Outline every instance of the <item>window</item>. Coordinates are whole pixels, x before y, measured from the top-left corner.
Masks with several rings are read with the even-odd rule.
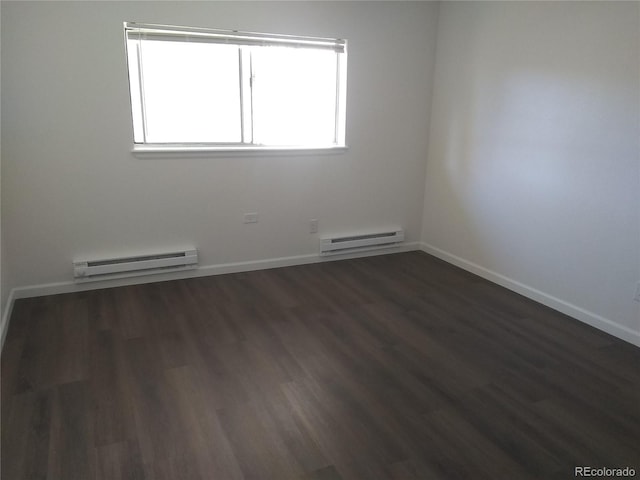
[[[335,148],[345,146],[346,40],[289,36],[125,23],[125,28],[134,137],[137,149],[250,149],[305,148]]]

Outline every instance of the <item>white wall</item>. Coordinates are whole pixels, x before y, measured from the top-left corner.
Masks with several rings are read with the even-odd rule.
[[[429,150],[426,179],[423,237],[427,250],[496,279],[640,345],[640,304],[633,301],[636,281],[640,280],[640,71],[639,4],[635,2],[444,2],[440,8]]]
[[[0,150],[0,348],[2,346],[6,330],[5,325],[8,321],[5,314],[8,298],[8,291],[5,287],[6,283],[6,269],[3,264],[4,252],[5,245],[2,241],[2,189],[2,163],[1,159],[2,155],[1,147]],[[1,61],[0,63],[0,106],[2,103],[1,99],[2,95],[1,82],[2,74]],[[0,18],[2,13],[2,5],[0,1]],[[0,118],[0,139],[2,130],[1,125],[1,115]],[[0,39],[2,34],[1,21],[0,23]]]
[[[317,253],[318,236],[309,234],[309,219],[319,218],[320,234],[400,224],[414,243],[420,239],[430,88],[434,52],[437,4],[384,2],[2,2],[2,110],[3,218],[10,288],[72,280],[71,260],[76,256],[143,251],[177,245],[197,245],[203,266]],[[130,152],[132,139],[122,21],[134,21],[317,36],[348,38],[348,153],[334,155],[147,159],[135,158]],[[244,211],[260,213],[259,224],[242,225]]]

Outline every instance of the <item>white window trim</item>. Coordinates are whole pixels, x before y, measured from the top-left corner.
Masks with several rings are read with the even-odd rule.
[[[189,158],[233,156],[262,156],[307,155],[324,155],[341,154],[348,151],[349,147],[345,145],[314,147],[309,147],[253,146],[241,147],[231,146],[227,147],[211,146],[173,145],[150,145],[134,144],[131,153],[135,156],[141,158],[164,158],[185,157]]]
[[[339,71],[346,59],[346,40],[339,39],[270,34],[199,28],[125,22],[125,45],[131,32],[138,32],[138,34],[160,35],[174,38],[182,37],[189,41],[200,41],[225,43],[229,42],[241,45],[293,45],[305,48],[315,48],[332,50],[345,55],[338,66],[338,86],[336,108],[336,143],[316,146],[296,145],[264,145],[248,143],[220,144],[173,144],[134,143],[131,151],[135,156],[147,158],[177,156],[190,156],[255,155],[293,155],[334,154],[347,152],[348,148],[346,141],[346,71]]]

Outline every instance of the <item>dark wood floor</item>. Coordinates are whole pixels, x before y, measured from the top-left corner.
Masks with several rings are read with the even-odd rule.
[[[574,479],[574,466],[633,467],[640,472],[640,349],[630,345],[422,253],[416,252],[321,264],[21,300],[17,300],[2,357],[2,479],[119,480],[258,479],[262,480],[491,479]]]

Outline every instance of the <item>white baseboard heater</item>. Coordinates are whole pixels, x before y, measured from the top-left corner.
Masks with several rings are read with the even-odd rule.
[[[392,229],[366,233],[337,236],[330,236],[321,238],[320,243],[320,253],[323,255],[331,255],[364,251],[391,247],[397,246],[404,241],[404,231],[401,229]]]
[[[196,267],[198,262],[198,254],[196,249],[188,249],[184,250],[142,255],[75,261],[73,263],[75,281],[81,282],[120,278],[158,273],[165,273],[171,271],[191,269]]]

